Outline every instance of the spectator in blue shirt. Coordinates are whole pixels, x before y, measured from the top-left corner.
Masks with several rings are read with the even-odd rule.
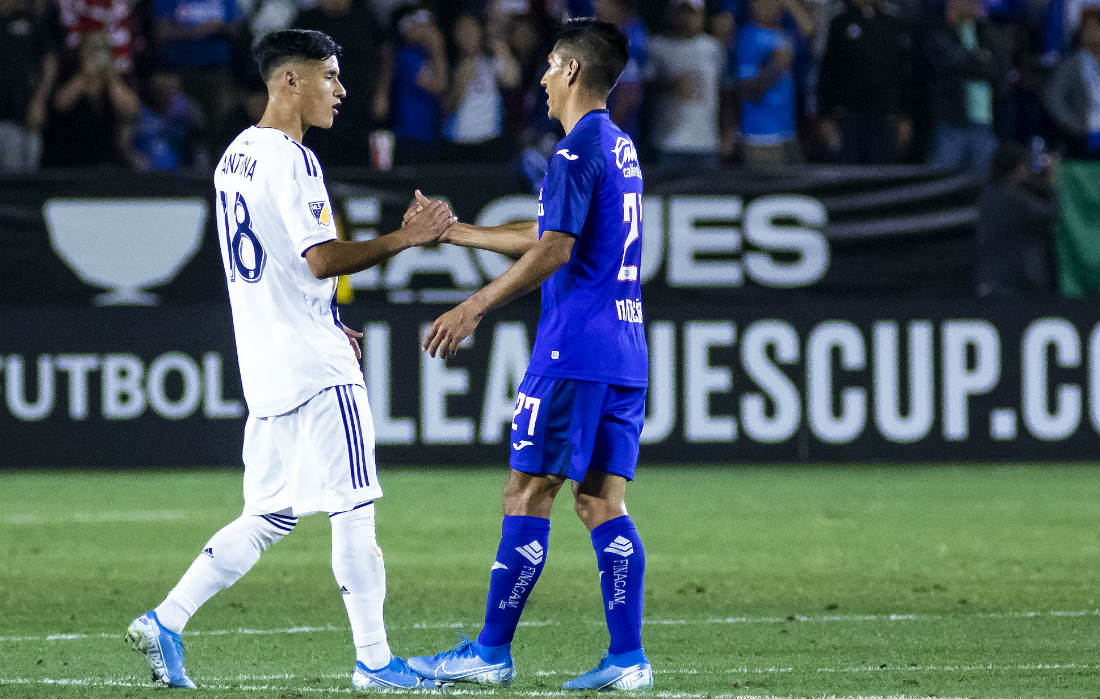
[[[795,83],[791,68],[795,49],[795,37],[783,29],[781,21],[783,6],[780,0],[752,0],[749,22],[740,30],[737,37],[738,75],[737,87],[742,97],[741,110],[742,130],[745,146],[745,164],[751,166],[775,166],[800,162],[802,158],[796,131],[797,100]]]
[[[410,164],[439,159],[438,140],[442,109],[442,98],[447,89],[449,70],[444,37],[429,10],[415,5],[399,8],[394,14],[394,25],[399,37],[394,57],[389,115],[396,140],[395,164]]]
[[[197,101],[207,119],[216,124],[222,122],[234,106],[233,80],[231,71],[232,45],[241,29],[243,17],[236,0],[152,0],[159,57],[167,67],[179,73],[184,91]]]
[[[207,165],[199,147],[204,124],[200,109],[183,91],[178,74],[165,70],[156,70],[150,75],[147,98],[141,104],[139,116],[133,127],[133,146],[130,152],[130,163],[137,171],[178,171],[189,168],[204,169]]]

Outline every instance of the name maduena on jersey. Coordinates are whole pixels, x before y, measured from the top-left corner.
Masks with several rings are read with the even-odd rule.
[[[226,153],[222,160],[220,171],[221,174],[235,174],[246,178],[252,180],[258,160],[253,159],[250,155],[243,153]]]
[[[619,299],[615,301],[617,314],[619,320],[631,323],[643,324],[642,304],[640,299],[635,300],[627,299]]]
[[[621,170],[624,178],[638,177],[642,176],[637,156],[636,148],[629,138],[619,136],[612,151],[616,157],[616,164]]]

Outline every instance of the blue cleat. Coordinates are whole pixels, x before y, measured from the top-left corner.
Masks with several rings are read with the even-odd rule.
[[[359,690],[410,688],[425,688],[434,689],[439,688],[441,684],[432,680],[427,680],[411,670],[405,660],[396,656],[392,656],[388,666],[375,670],[368,669],[363,662],[357,662],[352,678],[352,687]]]
[[[195,689],[196,685],[187,675],[183,662],[184,649],[179,636],[161,625],[154,611],[149,611],[136,619],[129,625],[125,637],[133,650],[143,653],[152,670],[152,681],[163,686]]]
[[[465,638],[454,649],[431,656],[417,656],[408,658],[408,667],[418,674],[430,680],[449,682],[466,682],[509,687],[516,673],[510,653],[505,652],[502,662],[490,662],[482,658],[478,653],[479,645]]]
[[[596,691],[611,690],[628,691],[653,687],[652,669],[650,664],[641,651],[635,651],[618,655],[604,654],[597,667],[563,684],[563,690],[592,690]]]

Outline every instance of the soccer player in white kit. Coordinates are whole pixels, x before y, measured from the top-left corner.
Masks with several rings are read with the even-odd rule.
[[[445,203],[420,204],[398,231],[366,242],[338,242],[331,206],[317,157],[300,142],[308,127],[330,128],[346,93],[339,80],[339,46],[328,36],[317,31],[285,30],[266,35],[253,51],[268,90],[268,104],[260,123],[245,130],[230,144],[216,167],[214,181],[219,240],[231,305],[244,394],[249,410],[244,436],[244,506],[242,515],[214,535],[163,603],[131,622],[126,635],[133,648],[144,653],[157,684],[195,688],[184,667],[179,633],[199,607],[220,590],[235,583],[257,562],[262,552],[292,531],[299,517],[318,512],[329,512],[332,532],[332,568],[348,612],[356,653],[353,687],[360,689],[424,686],[424,681],[389,651],[383,619],[385,569],[375,535],[374,500],[383,495],[376,474],[373,425],[361,368],[358,334],[342,325],[334,301],[335,277],[366,269],[409,247],[435,241],[455,222]]]

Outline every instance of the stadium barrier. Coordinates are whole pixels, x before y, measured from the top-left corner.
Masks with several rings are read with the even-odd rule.
[[[1100,326],[1092,303],[1068,300],[1005,304],[919,299],[865,301],[793,297],[752,305],[723,300],[701,305],[654,302],[645,307],[652,371],[642,463],[821,462],[1095,459],[1100,445]],[[78,305],[0,307],[0,466],[173,466],[238,464],[245,412],[226,302],[158,307],[94,307]],[[350,304],[343,309],[344,322],[365,332],[363,365],[378,437],[380,461],[385,464],[505,463],[516,390],[533,342],[537,305],[527,299],[486,319],[458,358],[446,363],[419,352],[420,337],[445,305]]]
[[[885,168],[805,167],[770,176],[734,170],[703,176],[647,170],[641,276],[648,300],[767,299],[805,289],[820,294],[970,296],[972,287],[977,184],[971,177],[902,166]],[[0,178],[0,288],[3,303],[166,303],[223,302],[225,293],[213,192],[209,180],[161,175],[54,173],[37,177]],[[337,223],[346,237],[361,239],[397,228],[414,189],[448,197],[461,220],[488,225],[535,217],[537,197],[520,175],[505,168],[433,168],[420,171],[397,170],[380,175],[355,171],[326,174]],[[406,251],[381,267],[350,278],[355,297],[400,302],[460,299],[493,278],[508,264],[500,256],[445,246]]]
[[[803,167],[770,176],[733,171],[698,176],[648,169],[641,270],[653,371],[642,461],[673,462],[1045,459],[1096,459],[1100,354],[1095,303],[1047,298],[1006,304],[971,300],[977,181],[920,168]],[[222,268],[214,198],[207,178],[56,172],[35,177],[0,177],[0,467],[193,465],[238,464],[244,413]],[[364,363],[383,463],[504,463],[515,388],[526,363],[538,308],[530,297],[484,321],[468,350],[450,364],[424,358],[417,350],[424,324],[507,267],[499,255],[443,246],[410,250],[341,284],[344,319],[366,332]],[[448,197],[460,218],[487,226],[532,216],[537,198],[519,174],[501,168],[435,167],[425,171],[329,172],[326,179],[342,235],[360,240],[396,228],[415,187]]]

